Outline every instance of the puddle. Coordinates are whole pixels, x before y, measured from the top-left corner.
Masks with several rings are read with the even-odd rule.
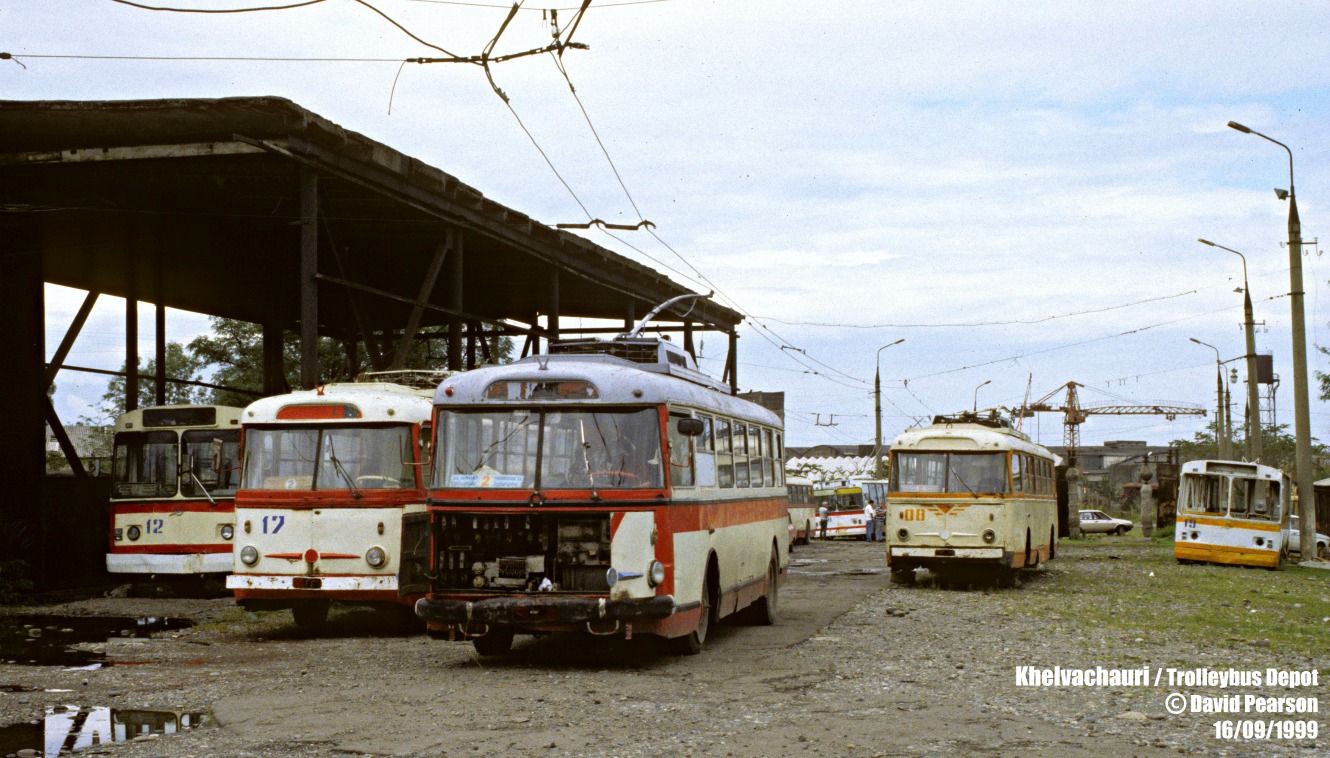
[[[215,724],[215,719],[207,712],[115,709],[106,707],[57,706],[47,708],[44,722],[19,724],[0,728],[0,755],[10,755],[22,750],[35,750],[45,756],[67,755],[112,742],[125,742],[152,735],[168,735]]]
[[[161,617],[82,617],[33,615],[0,617],[0,660],[15,664],[72,667],[97,667],[107,662],[105,653],[74,649],[79,643],[101,643],[114,638],[144,638],[158,632],[187,628],[194,624],[190,620]]]
[[[792,567],[789,571],[794,574],[809,576],[868,576],[888,573],[888,569],[872,568],[864,568],[833,570],[810,570]]]

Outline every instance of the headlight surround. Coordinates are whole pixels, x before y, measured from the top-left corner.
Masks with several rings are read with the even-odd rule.
[[[897,537],[899,541],[904,542],[908,541],[910,534],[907,528],[900,528],[897,532]]]
[[[234,535],[234,526],[229,524],[221,526],[220,535],[222,539],[229,541],[233,539]]]
[[[365,557],[366,562],[373,568],[377,569],[385,566],[388,560],[386,552],[382,547],[377,546],[373,546],[366,552]]]
[[[133,525],[127,528],[126,535],[130,541],[136,541],[140,539],[141,533],[140,527]]]
[[[241,549],[239,554],[241,562],[247,566],[253,566],[259,561],[259,554],[256,548],[252,546],[246,546]]]
[[[988,544],[994,543],[996,539],[996,534],[994,530],[988,529],[983,532],[982,537],[983,541]]]
[[[665,568],[661,562],[653,560],[649,567],[648,576],[648,580],[651,587],[656,587],[664,582],[666,575]]]

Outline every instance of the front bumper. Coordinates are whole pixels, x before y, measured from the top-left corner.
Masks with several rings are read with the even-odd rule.
[[[211,573],[225,574],[231,571],[233,564],[232,552],[228,551],[218,553],[168,554],[132,553],[106,553],[106,564],[108,573],[117,574],[160,574],[187,575]]]
[[[278,575],[231,574],[226,581],[226,588],[236,590],[312,590],[335,591],[387,591],[395,593],[398,588],[397,575],[371,576],[322,576],[310,577],[306,576]]]
[[[672,596],[656,596],[648,598],[621,600],[590,597],[560,597],[523,595],[515,597],[490,597],[473,600],[454,598],[423,598],[416,602],[416,615],[429,622],[448,623],[478,622],[488,624],[520,625],[525,624],[578,624],[591,621],[605,620],[660,619],[673,615],[679,609]]]

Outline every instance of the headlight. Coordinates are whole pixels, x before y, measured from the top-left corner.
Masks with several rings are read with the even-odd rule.
[[[369,549],[365,555],[365,559],[372,568],[381,568],[386,564],[387,560],[386,552],[381,547],[375,546]]]
[[[897,533],[898,539],[902,542],[908,541],[909,537],[909,531],[904,528],[900,528]]]
[[[221,526],[220,533],[223,540],[232,540],[234,535],[234,526],[229,524]]]
[[[245,546],[240,552],[240,558],[243,563],[248,566],[253,566],[259,561],[259,554],[256,548],[252,546]]]
[[[994,530],[988,529],[983,532],[982,538],[985,543],[992,544],[996,539],[996,534]]]
[[[141,530],[137,525],[128,527],[126,534],[127,534],[129,540],[136,541],[141,537]]]
[[[658,561],[652,561],[649,568],[648,576],[649,582],[652,587],[656,587],[664,582],[666,573],[663,564]]]

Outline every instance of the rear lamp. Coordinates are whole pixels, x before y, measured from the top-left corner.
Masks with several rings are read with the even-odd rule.
[[[652,587],[658,586],[664,582],[666,573],[663,564],[658,561],[652,561],[649,568],[648,577],[649,582]]]
[[[126,533],[130,541],[137,541],[141,535],[141,530],[137,525],[129,526]]]
[[[991,544],[995,542],[996,538],[996,534],[994,530],[988,529],[983,532],[982,538],[985,543]]]
[[[221,526],[220,533],[223,540],[232,540],[234,535],[234,526],[228,524]]]
[[[246,546],[240,550],[240,558],[243,563],[248,566],[253,566],[259,561],[259,554],[256,548],[252,546]]]
[[[369,548],[365,555],[366,562],[373,568],[382,568],[387,563],[387,555],[383,548],[376,546]]]
[[[909,531],[904,528],[900,528],[897,533],[898,539],[902,542],[908,541],[909,537]]]

